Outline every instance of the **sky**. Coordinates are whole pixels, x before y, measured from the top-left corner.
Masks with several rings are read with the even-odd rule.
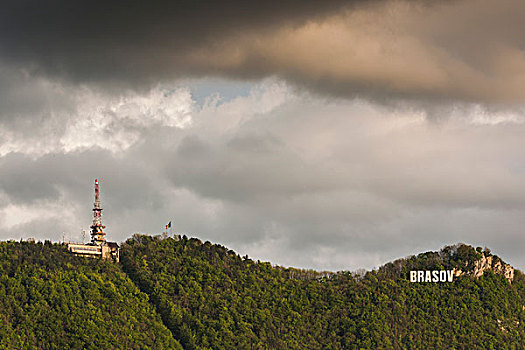
[[[525,185],[525,41],[525,4],[519,0],[472,0],[250,1],[45,1],[6,1],[0,14],[0,239],[79,240],[92,223],[93,179],[99,178],[107,239],[122,242],[135,233],[159,234],[170,220],[173,232],[227,246],[240,254],[281,265],[322,270],[371,269],[398,258],[461,242],[489,248],[515,267],[524,269]]]

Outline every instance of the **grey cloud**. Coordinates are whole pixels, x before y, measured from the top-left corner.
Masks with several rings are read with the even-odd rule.
[[[51,200],[58,200],[64,189],[72,200],[79,200],[89,194],[91,198],[92,184],[95,178],[108,178],[103,182],[109,193],[106,203],[120,207],[124,210],[145,205],[156,207],[161,205],[155,197],[151,187],[152,183],[140,162],[123,158],[116,158],[109,153],[97,148],[82,152],[74,152],[66,154],[58,153],[53,153],[37,158],[21,154],[10,154],[0,158],[0,187],[12,203],[31,203],[42,199]],[[141,189],[140,196],[133,192],[134,188]]]
[[[394,110],[361,101],[326,100],[307,94],[296,93],[277,82],[257,88],[263,92],[234,99],[226,103],[205,105],[192,111],[193,125],[186,128],[164,126],[153,119],[144,119],[144,123],[121,126],[138,133],[137,141],[117,151],[96,144],[99,140],[112,144],[112,138],[120,139],[120,128],[103,129],[104,137],[71,152],[56,147],[42,154],[11,152],[0,158],[0,234],[2,238],[30,236],[60,239],[63,231],[78,238],[81,227],[87,228],[91,220],[94,178],[101,178],[104,219],[110,239],[123,240],[136,232],[159,233],[168,221],[172,221],[176,232],[223,244],[243,254],[280,264],[323,269],[344,269],[369,268],[401,256],[461,241],[488,246],[518,267],[525,266],[525,262],[516,248],[521,240],[524,189],[523,120],[510,119],[499,124],[472,124],[467,114],[479,115],[466,109],[464,118],[443,118],[442,123],[431,123],[415,110]],[[137,119],[147,114],[151,103],[166,103],[147,93],[136,101]],[[92,137],[91,131],[80,127],[78,138]],[[95,105],[110,110],[111,105],[101,97]],[[187,105],[185,100],[170,100],[170,103]],[[76,91],[77,101],[83,101],[82,92]],[[116,123],[111,114],[103,115]],[[21,142],[28,136],[20,135]]]
[[[244,134],[240,131],[235,137],[223,139],[212,144],[206,143],[194,135],[186,137],[181,141],[176,154],[177,158],[172,158],[170,164],[166,171],[174,183],[186,186],[203,195],[238,201],[242,201],[256,197],[269,198],[296,194],[306,192],[327,190],[336,187],[328,174],[313,164],[309,164],[285,145],[283,141],[270,134]],[[186,165],[181,168],[180,164]]]
[[[58,199],[60,193],[53,182],[48,180],[53,178],[46,175],[50,168],[46,163],[45,169],[38,169],[39,173],[35,172],[35,167],[28,159],[22,156],[11,155],[7,157],[3,157],[0,161],[1,166],[0,175],[0,185],[4,193],[8,195],[10,200],[15,203],[24,203],[42,199]]]
[[[71,223],[54,217],[51,218],[41,217],[29,222],[21,224],[7,230],[3,230],[2,235],[2,240],[15,240],[33,238],[40,241],[50,240],[55,241],[62,241],[64,233],[67,232],[66,239],[73,239],[77,240],[80,232],[76,226],[75,228],[74,237],[72,237]]]
[[[86,151],[66,154],[55,153],[36,158],[19,154],[11,154],[1,158],[0,191],[5,196],[3,206],[10,205],[27,207],[29,221],[2,231],[2,237],[16,237],[20,234],[34,237],[47,236],[48,239],[60,240],[63,230],[77,239],[81,227],[87,230],[90,224],[93,198],[93,183],[95,178],[100,178],[105,214],[104,219],[109,229],[109,233],[113,239],[124,240],[137,230],[148,230],[155,226],[152,222],[163,222],[167,215],[160,220],[154,213],[166,207],[167,198],[163,194],[162,184],[159,179],[152,178],[148,170],[138,159],[116,158],[107,151],[94,149]],[[127,225],[125,220],[131,216],[133,224]],[[37,210],[36,218],[32,219],[31,210]],[[7,215],[15,215],[8,212]]]
[[[24,137],[41,137],[45,135],[51,137],[63,132],[65,126],[64,117],[75,112],[77,103],[74,95],[72,96],[65,85],[46,79],[32,75],[21,69],[16,69],[0,64],[0,126],[24,135]]]

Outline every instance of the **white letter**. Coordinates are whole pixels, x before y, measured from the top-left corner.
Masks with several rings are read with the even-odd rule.
[[[424,271],[418,271],[418,279],[417,277],[418,282],[423,282],[424,280]]]
[[[451,270],[447,270],[447,272],[448,282],[452,282],[453,280],[453,271]]]
[[[433,271],[432,272],[432,282],[438,282],[439,280],[439,271],[435,270]]]
[[[431,282],[431,275],[430,271],[426,271],[425,274],[425,282]]]
[[[416,271],[410,271],[410,282],[416,282]]]
[[[445,270],[441,270],[440,273],[440,282],[446,282],[447,276],[447,271]]]

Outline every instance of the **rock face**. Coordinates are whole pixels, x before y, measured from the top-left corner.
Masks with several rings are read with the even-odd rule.
[[[481,277],[485,271],[491,270],[495,273],[501,274],[511,283],[514,278],[514,268],[508,264],[503,263],[500,259],[496,258],[493,256],[486,256],[482,253],[482,257],[474,262],[474,268],[471,274],[477,278]],[[459,276],[467,274],[460,269],[454,269],[454,276]]]

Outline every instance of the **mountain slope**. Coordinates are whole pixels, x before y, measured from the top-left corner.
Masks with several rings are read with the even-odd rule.
[[[135,235],[122,245],[121,264],[73,256],[60,244],[21,242],[0,242],[0,349],[182,349],[179,340],[185,349],[522,349],[525,342],[525,279],[521,272],[513,269],[489,251],[465,245],[448,246],[437,252],[429,252],[394,261],[366,274],[354,274],[349,272],[327,273],[279,267],[251,260],[221,246],[184,237],[180,239]],[[442,270],[453,270],[456,275],[452,283],[411,283],[408,278],[410,270]]]
[[[439,252],[429,252],[405,259],[401,259],[361,276],[345,272],[330,274],[276,267],[244,258],[221,246],[184,237],[180,240],[136,235],[122,246],[122,267],[142,291],[150,295],[165,324],[186,349],[424,349],[521,349],[525,341],[525,286],[523,275],[517,270],[511,284],[496,268],[486,268],[478,279],[475,273],[480,258],[490,256],[495,261],[500,258],[465,245],[446,247]],[[461,270],[453,283],[410,283],[407,276],[410,269],[445,269]]]
[[[141,292],[120,269],[119,265],[103,261],[73,256],[61,245],[49,243],[15,242],[0,242],[0,348],[5,349],[181,349],[180,345],[162,323],[154,308],[148,301],[147,295]]]

